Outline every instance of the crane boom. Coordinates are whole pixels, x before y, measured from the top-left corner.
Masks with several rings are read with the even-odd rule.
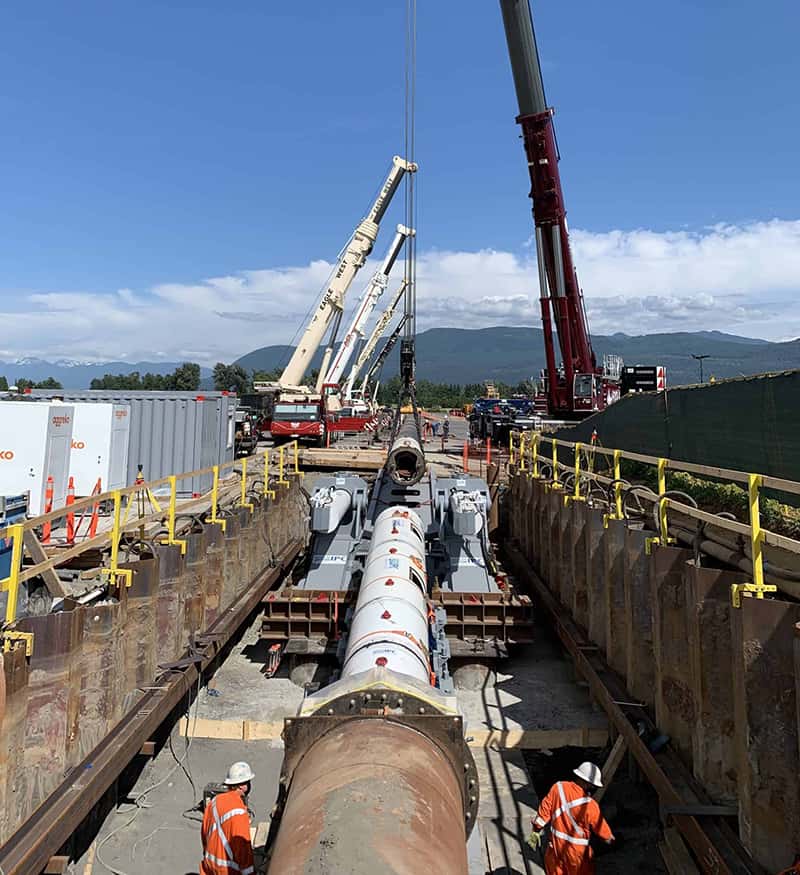
[[[330,369],[322,381],[326,384],[338,384],[351,358],[358,340],[364,336],[366,325],[377,303],[387,286],[389,275],[407,238],[413,235],[414,231],[399,223],[396,233],[382,264],[375,273],[363,294],[347,332],[343,338]]]
[[[337,315],[341,315],[346,294],[356,274],[365,262],[371,251],[378,234],[380,223],[405,173],[417,171],[417,165],[398,156],[394,156],[391,169],[379,193],[367,215],[359,224],[340,256],[320,301],[279,381],[280,387],[291,388],[299,386],[329,327]]]
[[[366,392],[367,384],[374,374],[384,363],[395,344],[399,335],[406,323],[408,317],[404,315],[387,338],[386,342],[375,360],[369,368],[363,379],[361,386],[361,393],[362,397],[366,397]]]
[[[553,123],[554,109],[547,107],[529,0],[500,0],[500,4],[520,113],[516,120],[521,125],[530,174],[540,290],[540,300],[547,362],[549,407],[552,413],[592,412],[615,400],[613,374],[606,379],[602,368],[598,368],[589,333],[582,293],[575,270],[566,219],[566,210],[558,166],[559,158]],[[557,369],[551,319],[555,320],[563,367],[563,374]]]
[[[342,394],[345,399],[350,399],[355,381],[362,370],[372,356],[384,332],[394,315],[396,309],[407,287],[407,282],[404,278],[387,307],[377,321],[370,336],[349,372],[347,379],[343,388]]]

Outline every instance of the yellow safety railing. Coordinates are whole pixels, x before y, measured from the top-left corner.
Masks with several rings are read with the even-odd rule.
[[[611,520],[624,518],[621,464],[623,459],[656,467],[657,492],[639,495],[657,506],[658,534],[645,542],[648,553],[653,545],[666,545],[676,543],[670,536],[668,512],[671,508],[683,515],[724,529],[749,539],[753,574],[752,582],[732,585],[732,602],[735,607],[741,606],[741,593],[748,593],[760,599],[768,592],[775,592],[778,587],[765,583],[763,549],[766,544],[800,555],[800,541],[762,528],[759,498],[761,487],[800,496],[800,483],[781,478],[656,457],[624,450],[592,446],[592,460],[596,453],[608,457],[613,477],[593,471],[594,465],[581,467],[581,453],[586,447],[580,442],[569,442],[534,431],[530,441],[530,469],[528,476],[540,478],[539,460],[547,462],[553,467],[548,487],[554,489],[563,488],[560,472],[573,471],[575,479],[574,493],[564,499],[575,500],[581,498],[580,483],[582,479],[597,483],[614,492],[608,514],[604,514],[604,526]],[[716,515],[679,501],[667,495],[666,480],[667,469],[719,480],[729,480],[746,485],[748,496],[748,523],[741,522]],[[571,464],[559,461],[559,449],[572,454]],[[552,448],[549,456],[540,452],[540,444],[549,442]]]
[[[226,519],[220,515],[220,505],[223,495],[233,497],[232,488],[238,485],[238,505],[254,512],[254,505],[248,501],[248,477],[253,477],[249,460],[245,458],[149,481],[139,481],[129,487],[79,499],[70,505],[4,528],[0,527],[0,538],[11,542],[11,565],[9,577],[0,580],[0,592],[8,592],[5,614],[5,624],[13,623],[16,617],[20,585],[64,564],[90,550],[108,550],[108,565],[99,570],[113,586],[130,585],[133,571],[120,567],[120,546],[123,535],[153,523],[166,527],[166,533],[157,539],[161,545],[177,546],[185,556],[188,541],[177,537],[176,528],[179,512],[193,511],[199,513],[208,508],[207,522],[215,523],[225,530]],[[102,504],[111,505],[108,528],[75,544],[49,548],[48,559],[34,564],[23,564],[25,534],[34,532],[43,526]],[[277,482],[289,486],[286,474],[302,477],[297,440],[278,448],[280,460]],[[212,474],[212,489],[206,495],[179,501],[178,482]],[[277,497],[271,483],[270,450],[263,453],[263,481],[262,493],[265,500]],[[1,632],[6,650],[16,640],[24,639],[28,653],[32,652],[31,635],[6,628]],[[166,488],[170,494],[165,510],[156,498],[156,490]],[[285,462],[287,449],[292,455],[291,470],[287,472]],[[229,473],[238,476],[238,483],[226,482]],[[142,509],[145,498],[149,503],[150,511],[143,514]],[[138,505],[138,512],[132,511]]]

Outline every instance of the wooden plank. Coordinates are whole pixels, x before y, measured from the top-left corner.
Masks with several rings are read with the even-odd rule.
[[[603,786],[593,793],[593,798],[599,803],[607,791],[608,787],[624,757],[627,749],[627,744],[623,736],[619,735],[616,740],[608,757],[602,768],[602,780]]]
[[[500,730],[494,729],[470,731],[467,741],[470,748],[491,748],[497,750],[524,749],[550,749],[570,746],[583,747],[603,747],[608,741],[608,732],[606,728],[597,728],[580,727],[576,728],[548,730],[530,730],[518,729]]]
[[[664,838],[659,843],[659,848],[666,867],[671,875],[699,875],[700,870],[694,862],[677,829],[673,827],[664,829]]]
[[[44,875],[63,875],[66,873],[69,862],[69,856],[52,856],[49,860],[44,870]]]
[[[182,718],[179,722],[179,732],[183,735],[189,734],[193,737],[226,740],[244,740],[244,733],[243,720],[217,720],[205,718],[189,718],[187,727],[187,718]]]
[[[47,562],[48,557],[41,543],[33,531],[27,530],[23,532],[23,544],[29,555],[36,564]],[[66,598],[69,594],[63,585],[57,574],[53,568],[45,568],[41,575],[46,586],[52,597],[57,598]]]
[[[475,760],[480,784],[480,798],[478,814],[478,824],[483,836],[489,871],[494,875],[539,875],[544,871],[533,862],[526,849],[525,842],[531,830],[531,819],[535,815],[538,804],[521,752],[517,750],[502,751],[490,749],[483,749],[476,752]]]

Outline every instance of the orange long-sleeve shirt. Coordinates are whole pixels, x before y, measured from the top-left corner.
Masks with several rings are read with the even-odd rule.
[[[592,849],[588,840],[593,833],[605,841],[613,840],[614,836],[602,815],[598,804],[575,783],[567,781],[555,784],[540,804],[537,817],[534,822],[537,828],[549,823],[551,827],[550,841],[545,854],[545,870],[548,875],[593,875],[595,870]]]
[[[252,875],[254,868],[253,850],[250,835],[250,821],[245,802],[239,790],[232,790],[214,797],[205,810],[201,832],[204,856],[200,866],[200,875]]]

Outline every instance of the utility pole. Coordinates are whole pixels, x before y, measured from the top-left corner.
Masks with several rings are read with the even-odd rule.
[[[701,354],[699,355],[695,354],[691,354],[693,359],[697,360],[699,362],[700,372],[700,383],[704,383],[703,360],[711,357],[710,354]]]

